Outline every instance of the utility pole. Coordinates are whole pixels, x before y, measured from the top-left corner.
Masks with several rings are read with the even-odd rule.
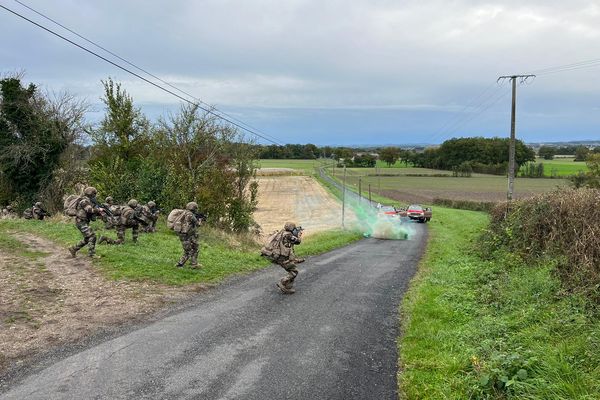
[[[369,206],[371,206],[371,201],[372,203],[371,196],[371,185],[369,182],[368,186],[369,198]]]
[[[362,199],[361,188],[361,178],[359,178],[358,181],[358,191],[359,197],[359,201],[360,203]]]
[[[345,229],[345,202],[346,182],[346,167],[344,164],[343,181],[342,200],[343,204],[342,205],[342,228]]]
[[[515,130],[516,126],[516,83],[517,77],[522,84],[530,78],[535,78],[535,75],[528,74],[526,75],[522,75],[500,76],[498,79],[498,83],[502,80],[509,79],[512,84],[512,95],[511,118],[511,127],[509,147],[509,159],[508,182],[508,186],[507,199],[509,203],[513,200],[515,172],[515,149],[516,135]]]

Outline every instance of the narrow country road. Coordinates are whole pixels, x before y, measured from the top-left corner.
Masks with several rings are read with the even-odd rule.
[[[300,268],[295,295],[283,295],[274,286],[278,278],[284,275],[281,267],[275,267],[233,280],[199,296],[193,304],[160,320],[62,359],[53,359],[44,369],[32,370],[30,374],[8,384],[0,399],[325,399],[397,399],[397,355],[396,340],[399,333],[398,306],[418,263],[426,241],[427,230],[423,224],[412,224],[416,231],[409,241],[367,239],[323,255],[309,258]]]

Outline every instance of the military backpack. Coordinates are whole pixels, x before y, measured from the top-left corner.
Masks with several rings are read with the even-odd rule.
[[[63,206],[65,215],[73,217],[77,215],[77,209],[81,200],[83,200],[83,196],[79,196],[72,194],[74,195],[70,195],[65,198]]]
[[[173,209],[169,214],[167,218],[167,227],[177,233],[188,233],[192,228],[189,222],[190,218],[185,218],[193,213],[189,210],[179,209]]]
[[[261,249],[261,256],[273,261],[277,260],[280,256],[286,257],[290,256],[291,249],[285,246],[283,242],[283,238],[285,231],[281,230],[282,231],[277,231],[271,234],[267,239],[264,246]]]

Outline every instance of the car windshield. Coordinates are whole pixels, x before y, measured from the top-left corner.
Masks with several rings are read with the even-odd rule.
[[[421,206],[417,205],[410,205],[408,209],[411,211],[421,211],[423,210]]]
[[[379,210],[382,212],[394,212],[396,211],[394,207],[392,206],[382,206]]]

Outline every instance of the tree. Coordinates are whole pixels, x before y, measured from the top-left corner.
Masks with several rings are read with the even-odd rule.
[[[390,167],[396,163],[400,157],[400,151],[401,150],[396,147],[387,147],[383,149],[382,149],[379,154],[380,159],[382,160]]]
[[[39,199],[44,201],[49,209],[57,209],[56,196],[50,196],[53,192],[57,194],[59,203],[63,193],[49,186],[56,184],[56,179],[61,173],[61,167],[66,166],[70,158],[65,156],[81,135],[83,127],[83,115],[86,109],[84,104],[76,101],[66,93],[53,96],[40,94],[34,83],[24,87],[19,76],[0,79],[0,203],[12,202],[20,209],[30,206],[32,202]],[[61,185],[69,186],[70,171],[63,169]]]
[[[543,158],[546,160],[552,160],[556,154],[556,148],[552,146],[541,146],[538,151],[538,156]]]
[[[600,189],[600,153],[595,153],[593,154],[589,154],[586,160],[586,164],[588,168],[588,172],[585,173],[581,172],[569,178],[572,184],[576,187],[588,186],[587,187]]]
[[[144,159],[148,152],[150,124],[139,108],[135,107],[131,96],[122,88],[121,84],[115,82],[111,78],[102,82],[105,92],[102,100],[105,105],[106,113],[98,128],[92,130],[91,135],[94,145],[90,163],[90,173],[91,181],[103,195],[111,195],[116,201],[125,202],[139,192],[137,177]]]
[[[574,161],[586,161],[586,159],[590,151],[586,146],[578,146],[575,151],[575,157]]]

